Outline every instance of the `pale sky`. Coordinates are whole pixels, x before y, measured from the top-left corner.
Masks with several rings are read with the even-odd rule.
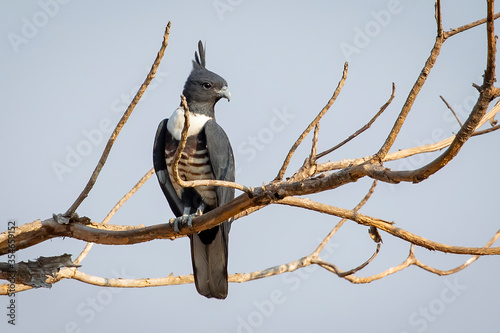
[[[121,132],[94,189],[78,210],[79,214],[100,222],[112,207],[152,166],[152,146],[157,124],[175,110],[199,39],[207,44],[207,68],[227,79],[232,96],[230,104],[223,100],[216,105],[217,120],[230,137],[237,163],[237,182],[253,187],[272,181],[294,141],[330,98],[341,76],[344,61],[349,61],[349,75],[339,98],[321,122],[319,151],[330,148],[364,125],[389,98],[392,81],[396,84],[396,99],[369,131],[322,161],[361,157],[374,153],[384,141],[430,51],[435,38],[434,1],[255,1],[229,0],[201,1],[94,1],[43,0],[37,1],[3,1],[0,5],[0,90],[3,102],[0,136],[2,186],[0,190],[0,230],[5,231],[9,220],[15,219],[18,225],[65,212],[84,187],[101,154],[110,133],[146,75],[158,51],[167,21],[172,22],[169,44],[155,80]],[[407,332],[497,332],[499,258],[485,256],[458,274],[440,277],[414,267],[366,285],[355,285],[317,267],[241,284],[230,284],[227,300],[219,301],[198,296],[193,284],[139,289],[107,289],[71,280],[60,281],[50,289],[29,290],[16,295],[16,327],[7,324],[8,297],[0,297],[0,332],[131,332],[142,331],[197,332]],[[499,131],[467,141],[459,156],[439,172],[420,184],[380,185],[362,213],[394,222],[400,227],[434,241],[463,246],[483,246],[499,228],[498,199]],[[439,98],[442,94],[464,121],[477,95],[471,83],[481,84],[486,58],[485,25],[448,39],[392,150],[403,149],[440,140],[458,131],[458,124]],[[310,254],[339,219],[295,208],[272,206],[235,222],[230,232],[229,273],[250,272],[293,261]],[[155,241],[129,246],[95,245],[80,267],[84,273],[109,278],[152,278],[191,274],[189,243],[187,238],[172,241]],[[154,177],[129,200],[109,223],[123,225],[152,225],[167,222],[173,215]],[[323,252],[322,258],[347,271],[369,258],[376,247],[364,227],[348,221]],[[356,276],[371,276],[401,263],[408,256],[409,244],[382,232],[383,244],[379,256]],[[486,16],[485,1],[444,1],[443,6],[443,28],[451,29]],[[86,244],[74,239],[54,239],[16,253],[18,261],[71,253],[74,260]],[[364,179],[339,189],[312,196],[314,200],[351,210],[367,192],[372,181]],[[465,262],[470,257],[436,253],[417,247],[416,256],[426,264],[447,270]],[[418,168],[431,160],[435,153],[386,164],[395,170]],[[287,175],[299,168],[310,149],[310,136],[294,156]]]

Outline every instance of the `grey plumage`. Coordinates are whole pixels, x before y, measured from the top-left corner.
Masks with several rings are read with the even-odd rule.
[[[230,99],[227,83],[222,77],[206,69],[205,51],[200,40],[191,72],[184,86],[183,92],[191,113],[191,122],[188,139],[179,165],[179,173],[185,180],[212,179],[234,181],[234,159],[231,145],[224,130],[216,123],[214,105],[222,98]],[[181,188],[178,184],[174,184],[171,175],[172,156],[179,143],[180,131],[183,126],[183,108],[178,108],[170,118],[162,121],[158,128],[153,149],[153,158],[155,170],[161,187],[174,214],[182,221],[182,216],[196,213],[197,209],[203,209],[207,212],[234,199],[234,189],[225,187],[211,187]],[[227,279],[228,238],[231,221],[225,221],[214,228],[190,235],[193,270],[197,291],[204,296],[224,299],[227,295],[228,284]]]

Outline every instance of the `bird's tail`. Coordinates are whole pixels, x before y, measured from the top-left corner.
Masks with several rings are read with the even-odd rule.
[[[225,299],[228,291],[228,275],[227,271],[228,255],[228,244],[229,222],[226,221],[220,225],[213,228],[190,236],[192,261],[195,283],[198,293],[208,298],[212,298]]]

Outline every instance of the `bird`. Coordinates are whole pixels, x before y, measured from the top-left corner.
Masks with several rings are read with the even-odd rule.
[[[222,97],[230,101],[231,96],[226,80],[217,74],[206,69],[206,58],[203,44],[200,40],[192,62],[193,67],[185,83],[182,94],[186,100],[189,111],[189,125],[186,143],[178,164],[178,173],[180,178],[186,181],[199,180],[214,180],[235,181],[235,165],[233,151],[227,135],[215,118],[215,105]],[[179,144],[184,124],[184,109],[181,104],[170,117],[160,122],[155,137],[153,149],[153,164],[161,188],[176,218],[171,221],[175,231],[179,231],[179,225],[191,228],[193,218],[225,204],[234,198],[234,188],[215,186],[181,187],[172,177],[172,166],[175,153]],[[230,219],[210,229],[189,235],[194,279],[198,293],[208,298],[226,299],[228,291],[228,238],[232,220]]]

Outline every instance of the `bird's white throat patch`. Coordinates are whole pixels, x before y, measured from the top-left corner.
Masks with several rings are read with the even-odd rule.
[[[169,119],[167,124],[167,128],[170,133],[176,140],[180,140],[182,132],[184,125],[184,110],[181,106],[174,111],[172,115]],[[202,129],[207,121],[211,119],[210,117],[203,115],[197,115],[190,113],[189,121],[190,125],[188,131],[188,136],[197,135]]]

